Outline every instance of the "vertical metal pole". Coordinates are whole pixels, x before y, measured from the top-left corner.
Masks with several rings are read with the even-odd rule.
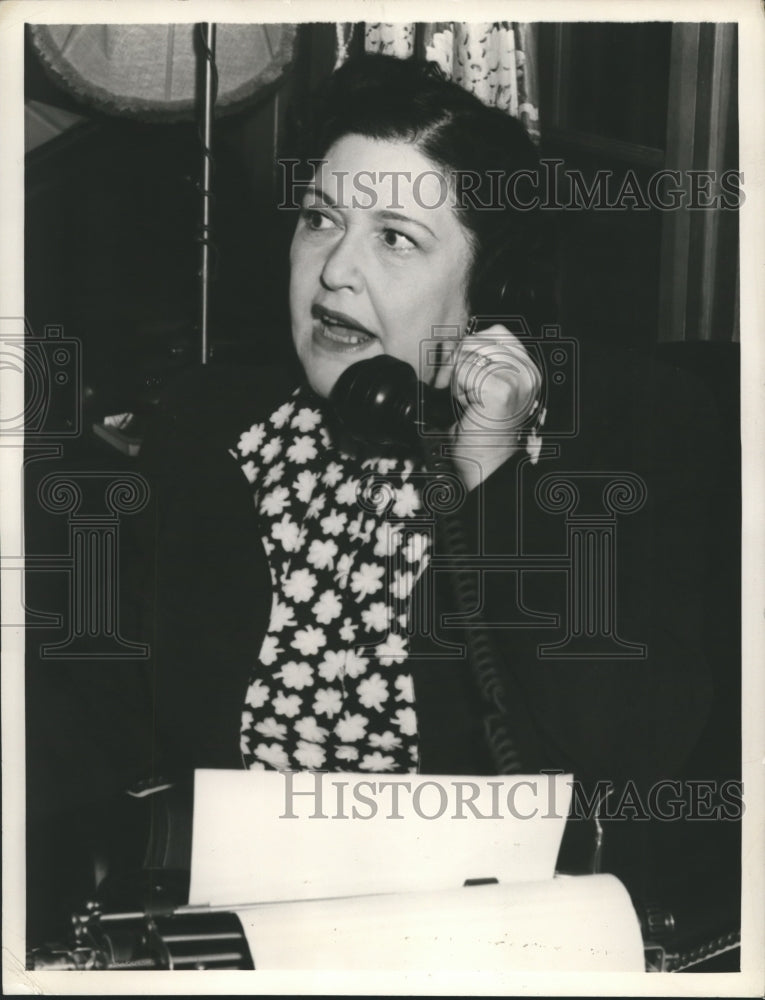
[[[201,343],[201,363],[206,364],[208,360],[208,343],[210,264],[212,145],[212,130],[214,106],[214,69],[216,24],[212,23],[203,23],[201,27],[204,51],[204,69],[202,119],[202,215],[200,285],[200,321]]]

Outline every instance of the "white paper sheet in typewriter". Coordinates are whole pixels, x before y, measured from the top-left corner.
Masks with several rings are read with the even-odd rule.
[[[639,925],[626,890],[613,876],[552,877],[570,801],[570,775],[496,778],[434,776],[198,771],[196,777],[190,904],[227,907],[239,913],[257,969],[374,970],[565,970],[642,971],[644,964]]]

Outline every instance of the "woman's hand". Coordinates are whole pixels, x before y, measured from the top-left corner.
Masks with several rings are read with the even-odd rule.
[[[498,323],[475,336],[466,336],[459,344],[452,375],[451,390],[464,410],[459,421],[455,426],[453,455],[456,467],[467,488],[472,490],[521,447],[520,432],[537,405],[537,399],[541,385],[541,375],[519,338]]]

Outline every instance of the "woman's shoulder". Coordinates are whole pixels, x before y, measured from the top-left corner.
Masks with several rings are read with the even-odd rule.
[[[243,366],[213,364],[186,369],[168,386],[159,401],[158,409],[164,419],[177,424],[181,422],[188,427],[208,431],[235,431],[248,421],[253,422],[267,417],[289,394],[298,383],[295,374],[287,365]]]
[[[295,372],[285,365],[269,365],[259,366],[212,364],[185,369],[163,388],[149,417],[142,451],[147,461],[163,460],[170,452],[197,453],[226,451],[242,432],[255,423],[265,419],[288,398],[298,382]]]

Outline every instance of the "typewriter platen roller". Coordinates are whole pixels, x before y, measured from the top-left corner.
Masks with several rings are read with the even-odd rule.
[[[195,970],[199,969],[322,970],[361,971],[383,966],[390,971],[444,970],[455,971],[643,971],[643,951],[639,925],[626,890],[610,875],[559,878],[522,885],[479,884],[432,892],[398,893],[246,906],[227,911],[218,908],[180,907],[170,914],[104,913],[92,906],[74,920],[73,947],[39,949],[31,957],[32,968]]]

